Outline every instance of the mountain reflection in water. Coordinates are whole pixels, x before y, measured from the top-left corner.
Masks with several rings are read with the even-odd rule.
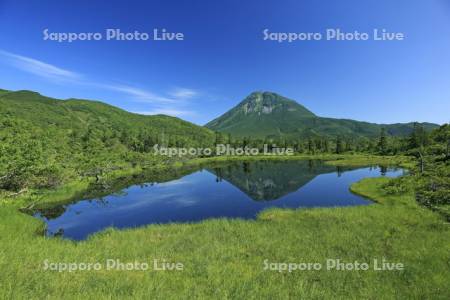
[[[370,204],[371,202],[350,192],[349,185],[365,177],[392,176],[402,175],[403,170],[377,167],[353,168],[334,167],[317,160],[279,161],[256,161],[209,164],[199,168],[178,169],[162,174],[143,174],[132,177],[122,178],[113,183],[93,185],[87,192],[79,195],[70,203],[49,208],[38,208],[30,213],[47,223],[46,235],[58,235],[77,240],[85,239],[88,235],[109,227],[123,228],[143,226],[149,224],[179,222],[194,222],[212,218],[233,218],[254,219],[260,211],[272,207],[288,208],[345,206]]]

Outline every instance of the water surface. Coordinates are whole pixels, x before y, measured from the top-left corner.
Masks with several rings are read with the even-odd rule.
[[[111,226],[118,228],[136,227],[154,223],[193,222],[211,218],[234,218],[253,219],[261,211],[270,207],[290,208],[347,206],[354,205],[366,205],[372,202],[350,192],[349,188],[351,184],[365,177],[392,176],[401,175],[403,171],[399,169],[375,167],[355,168],[342,168],[330,166],[318,161],[306,161],[266,161],[238,162],[215,165],[191,171],[177,179],[129,186],[107,196],[82,199],[69,204],[38,210],[34,215],[47,223],[46,235],[57,235],[76,240],[83,240],[89,235]]]

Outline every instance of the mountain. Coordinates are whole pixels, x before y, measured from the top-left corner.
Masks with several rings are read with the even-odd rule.
[[[157,115],[149,116],[131,113],[113,106],[97,101],[74,99],[62,100],[46,97],[38,93],[30,91],[8,91],[0,89],[0,120],[8,117],[24,122],[42,130],[51,128],[56,129],[60,132],[74,132],[81,135],[89,130],[99,132],[99,136],[106,136],[111,135],[126,138],[134,138],[138,139],[151,138],[153,142],[179,143],[189,145],[200,145],[204,143],[208,144],[212,143],[214,134],[208,129],[177,118],[163,115]]]
[[[414,123],[382,124],[378,124],[358,121],[347,119],[339,119],[319,117],[295,101],[271,92],[253,92],[236,106],[221,116],[206,124],[205,127],[209,128],[215,131],[223,132],[242,137],[246,136],[262,138],[269,137],[300,138],[314,136],[324,136],[331,137],[339,135],[343,136],[360,137],[375,137],[379,135],[381,128],[385,128],[387,133],[396,136],[403,136],[408,134],[412,131]],[[438,125],[429,123],[421,123],[427,131],[438,127]]]

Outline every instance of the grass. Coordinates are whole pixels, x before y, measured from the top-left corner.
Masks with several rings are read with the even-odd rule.
[[[409,157],[403,156],[383,156],[364,154],[318,154],[314,155],[306,154],[298,154],[290,156],[270,156],[266,155],[252,156],[223,156],[203,158],[191,159],[182,163],[178,163],[179,166],[191,166],[207,164],[218,162],[240,161],[245,160],[245,161],[258,160],[276,160],[278,161],[311,159],[322,160],[331,165],[337,166],[360,167],[371,165],[398,166],[409,169],[414,167],[414,163]]]
[[[415,164],[410,157],[402,156],[388,156],[366,155],[345,155],[341,156],[337,156],[336,158],[330,158],[326,163],[337,166],[344,166],[355,167],[371,165],[379,165],[392,166],[394,165],[409,169],[413,168]]]
[[[89,299],[136,298],[176,299],[183,298],[304,298],[425,299],[448,299],[450,295],[449,248],[450,228],[437,214],[417,205],[412,194],[386,195],[381,187],[389,178],[369,178],[351,186],[352,191],[376,201],[375,205],[354,207],[289,210],[273,209],[262,212],[256,221],[218,219],[192,224],[153,225],[136,229],[120,230],[108,229],[82,242],[45,238],[36,234],[43,230],[43,222],[17,211],[17,204],[2,202],[0,208],[0,299],[85,298]],[[324,262],[329,258],[338,258],[346,262],[372,262],[373,258],[404,263],[405,271],[308,271],[280,272],[264,270],[264,260],[271,262]],[[183,263],[184,271],[108,271],[103,268],[97,271],[56,272],[42,270],[46,258],[51,262],[101,262],[103,266],[106,259],[118,259],[123,262],[151,262],[156,259]]]

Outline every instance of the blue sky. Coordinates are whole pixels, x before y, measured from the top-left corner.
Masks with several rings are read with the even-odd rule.
[[[79,98],[100,100],[133,112],[148,114],[163,113],[174,115],[198,124],[203,124],[225,112],[255,90],[273,91],[296,100],[320,116],[355,119],[380,123],[423,121],[441,123],[450,122],[450,2],[445,0],[393,1],[389,0],[363,1],[244,1],[240,0],[220,1],[195,0],[191,1],[22,1],[0,0],[0,88],[15,90],[30,89],[55,98]],[[407,37],[402,41],[300,41],[289,43],[263,40],[263,31],[266,27],[271,32],[323,32],[328,28],[338,28],[346,32],[358,31],[372,33],[372,29],[385,29],[391,32],[402,32]],[[43,31],[46,27],[51,32],[103,32],[108,28],[117,28],[124,32],[136,31],[152,33],[154,28],[184,33],[184,41],[80,41],[60,43],[43,39]]]

